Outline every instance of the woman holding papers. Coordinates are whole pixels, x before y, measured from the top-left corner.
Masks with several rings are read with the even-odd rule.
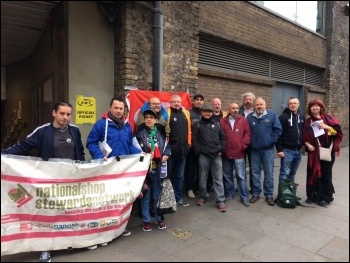
[[[306,202],[310,203],[314,202],[321,206],[327,206],[334,200],[333,193],[335,193],[332,181],[332,170],[335,159],[335,156],[339,156],[340,152],[340,143],[342,140],[343,135],[341,127],[337,119],[328,114],[325,113],[325,107],[323,102],[319,99],[313,99],[308,104],[307,110],[310,117],[304,123],[303,135],[306,147],[306,151],[308,152],[307,169],[307,181],[306,188],[307,198]],[[320,146],[329,148],[333,142],[332,157],[331,162],[320,160],[319,147],[318,141],[320,142]]]

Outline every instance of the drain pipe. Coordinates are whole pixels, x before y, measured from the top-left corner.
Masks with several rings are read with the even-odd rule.
[[[153,82],[152,90],[155,91],[162,91],[162,67],[163,45],[163,16],[161,12],[161,1],[154,1],[154,6],[153,11],[154,15],[153,34],[153,70],[152,74]]]

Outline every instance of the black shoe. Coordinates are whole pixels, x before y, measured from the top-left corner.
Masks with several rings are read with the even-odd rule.
[[[320,206],[325,207],[328,205],[329,205],[329,203],[325,201],[321,201],[317,204]]]
[[[307,198],[305,202],[309,204],[312,204],[313,202],[314,201],[310,198]]]
[[[296,196],[296,199],[299,201],[303,198]]]

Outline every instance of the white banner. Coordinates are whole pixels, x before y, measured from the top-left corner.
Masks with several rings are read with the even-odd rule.
[[[141,154],[124,156],[117,159],[113,156],[106,161],[102,159],[77,163],[73,161],[64,159],[51,159],[45,162],[38,158],[7,155],[1,154],[1,256],[5,255],[33,251],[46,251],[71,248],[80,248],[111,241],[124,231],[130,216],[133,203],[140,193],[150,162],[150,155]]]

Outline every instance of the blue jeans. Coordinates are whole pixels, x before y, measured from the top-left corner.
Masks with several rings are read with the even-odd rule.
[[[199,172],[198,170],[199,182],[199,191],[200,193],[199,198],[207,200],[207,183],[209,171],[210,169],[212,176],[213,180],[213,184],[216,200],[216,204],[220,205],[225,202],[225,196],[223,183],[222,166],[222,159],[220,154],[214,158],[208,157],[200,153],[198,160],[198,166]]]
[[[271,149],[267,149],[261,150],[251,149],[251,158],[253,186],[253,195],[260,196],[261,191],[261,167],[263,168],[264,174],[263,191],[265,197],[273,197],[274,185],[273,171],[274,169],[274,148],[269,148]]]
[[[163,217],[157,214],[157,213],[156,209],[160,194],[161,185],[159,184],[159,180],[152,180],[151,184],[147,183],[149,188],[146,194],[142,197],[140,201],[142,216],[143,222],[151,222],[151,218],[150,211],[151,192],[152,192],[153,202],[154,211],[155,215],[155,221],[162,221]],[[155,178],[160,175],[158,175],[158,170],[152,173]]]
[[[242,202],[248,202],[249,196],[246,178],[246,167],[245,158],[239,159],[234,159],[222,158],[223,171],[223,175],[225,182],[225,188],[227,197],[233,197],[234,195],[234,189],[233,170],[235,170],[238,191],[240,198]]]
[[[182,198],[182,192],[184,176],[184,172],[186,161],[186,157],[180,158],[175,157],[171,156],[168,161],[170,174],[173,173],[173,185],[176,201],[177,202],[179,202]]]
[[[285,156],[281,159],[280,168],[279,181],[286,179],[292,180],[294,183],[295,179],[295,176],[302,158],[301,151],[299,150],[294,150],[284,149],[283,151]]]

